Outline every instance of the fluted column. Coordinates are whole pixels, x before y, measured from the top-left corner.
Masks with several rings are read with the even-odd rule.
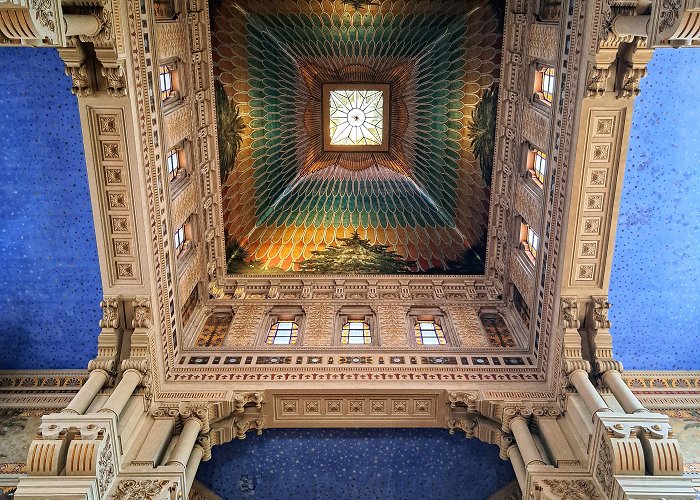
[[[204,454],[203,448],[199,445],[195,445],[193,449],[187,462],[186,469],[186,477],[187,487],[185,492],[188,493],[192,486],[195,476]]]
[[[134,369],[127,369],[123,374],[122,379],[114,390],[105,404],[100,410],[100,412],[111,412],[118,418],[134,391],[138,386],[142,379],[142,374],[138,371]]]
[[[624,381],[621,376],[620,372],[616,370],[608,370],[603,374],[602,379],[603,383],[610,389],[618,402],[626,413],[639,413],[648,411],[641,403]]]
[[[510,461],[515,473],[520,489],[524,497],[527,484],[526,483],[526,469],[524,461],[522,456],[517,446],[513,445],[508,448],[507,453]]]
[[[580,395],[589,411],[594,415],[599,411],[612,411],[605,402],[591,382],[588,377],[588,372],[578,369],[573,371],[569,374],[569,378],[572,384]]]
[[[539,451],[530,432],[528,425],[525,419],[519,415],[512,419],[510,423],[510,428],[514,436],[526,467],[532,464],[544,464]]]
[[[95,397],[102,389],[109,379],[109,374],[105,371],[100,369],[96,369],[91,371],[88,379],[71,401],[67,407],[62,411],[66,413],[84,414],[92,403]]]
[[[173,465],[177,463],[181,464],[184,467],[186,467],[194,446],[202,427],[201,421],[197,418],[191,417],[185,423],[175,446],[171,452],[170,457],[166,465]]]

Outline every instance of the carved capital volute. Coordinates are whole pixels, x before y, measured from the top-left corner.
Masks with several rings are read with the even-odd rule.
[[[478,394],[470,392],[450,392],[448,395],[448,401],[453,409],[460,406],[466,407],[468,413],[478,413]]]
[[[233,409],[234,413],[243,413],[246,406],[253,406],[258,409],[261,408],[264,401],[264,393],[260,392],[247,392],[245,393],[236,393],[233,398],[233,403],[234,407]]]

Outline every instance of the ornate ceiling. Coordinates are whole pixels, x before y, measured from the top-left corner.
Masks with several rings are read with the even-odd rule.
[[[212,40],[215,78],[220,83],[217,99],[223,203],[228,273],[337,272],[419,272],[483,275],[496,109],[493,93],[500,69],[501,30],[498,15],[488,2],[402,1],[387,0],[357,10],[351,3],[334,1],[229,1],[212,7]],[[389,145],[385,151],[329,151],[323,147],[324,84],[389,84]],[[344,258],[363,247],[364,261]]]

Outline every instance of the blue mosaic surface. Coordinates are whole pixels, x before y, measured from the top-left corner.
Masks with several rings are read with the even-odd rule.
[[[268,500],[311,499],[353,500],[360,499],[394,500],[405,499],[448,499],[483,500],[513,480],[514,474],[509,462],[499,460],[497,447],[480,442],[476,439],[468,440],[461,434],[450,435],[444,429],[270,429],[261,436],[251,434],[245,439],[214,448],[212,460],[201,464],[196,478],[226,500],[257,498]]]
[[[3,83],[0,87],[0,170],[3,175],[0,189],[0,302],[2,309],[0,316],[0,369],[85,368],[88,360],[96,354],[101,286],[94,229],[76,98],[70,92],[70,80],[64,73],[64,66],[56,51],[51,49],[1,48],[0,65]]]
[[[700,129],[700,109],[697,98],[700,75],[700,50],[677,50],[665,49],[656,51],[648,67],[648,76],[642,80],[641,94],[636,100],[614,255],[609,298],[613,306],[610,312],[614,343],[614,352],[627,369],[700,369]]]

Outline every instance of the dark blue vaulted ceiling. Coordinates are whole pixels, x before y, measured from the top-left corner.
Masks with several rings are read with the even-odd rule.
[[[70,80],[64,73],[64,66],[55,50],[23,48],[0,48],[0,67],[3,71],[0,89],[0,204],[0,325],[0,369],[85,368],[88,360],[96,354],[101,284],[80,125],[76,99],[70,92]]]

